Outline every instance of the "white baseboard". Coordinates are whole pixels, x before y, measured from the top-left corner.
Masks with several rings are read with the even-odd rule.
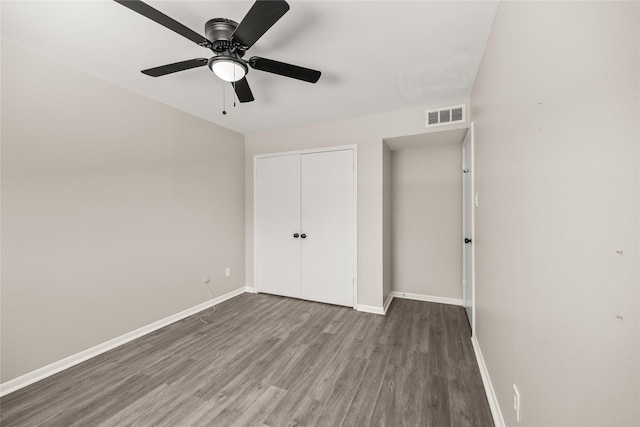
[[[463,306],[463,302],[462,299],[451,298],[434,296],[419,294],[398,291],[394,291],[390,294],[395,298],[399,298],[430,302],[446,304],[454,305]]]
[[[247,286],[246,288],[245,286],[245,292],[250,293],[256,294],[257,293],[257,289],[256,291],[255,287],[251,287]]]
[[[374,306],[362,305],[358,304],[356,308],[358,311],[370,313],[375,314],[384,315],[385,311],[383,307]]]
[[[391,303],[394,297],[393,294],[393,292],[391,292],[388,296],[383,306],[383,309],[385,316]]]
[[[6,395],[57,373],[103,353],[154,331],[182,319],[248,291],[247,288],[243,287],[180,312],[172,315],[100,344],[40,368],[4,383],[0,384],[0,396]]]
[[[504,419],[502,415],[495,391],[491,382],[490,376],[485,363],[477,338],[474,335],[471,340],[485,390],[494,422],[496,427],[504,427],[505,425]]]
[[[414,300],[431,302],[462,306],[464,302],[460,299],[449,298],[402,292],[394,291],[389,294],[382,307],[362,305],[357,305],[356,310],[376,314],[386,315],[393,298],[411,299]]]

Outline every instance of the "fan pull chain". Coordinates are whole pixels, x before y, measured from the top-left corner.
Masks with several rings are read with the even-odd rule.
[[[222,96],[223,102],[223,107],[222,114],[225,115],[227,114],[226,109],[226,101],[225,92],[226,94],[225,86],[226,86],[223,82],[222,87],[223,85],[223,98]]]
[[[231,82],[232,86],[234,90],[233,97],[233,107],[236,107],[236,92],[235,90],[236,86],[236,82]]]
[[[236,86],[235,86],[237,82],[235,75],[236,68],[234,65],[233,69],[234,81],[233,85],[234,91],[234,101],[233,105],[235,109],[236,106],[236,92],[235,90]]]

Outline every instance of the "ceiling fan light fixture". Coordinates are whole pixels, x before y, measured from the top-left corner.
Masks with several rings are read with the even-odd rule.
[[[228,82],[235,82],[244,78],[248,71],[247,65],[240,59],[230,56],[224,55],[221,55],[210,58],[208,64],[210,69],[221,79]]]
[[[205,25],[205,37],[168,16],[141,0],[113,0],[123,6],[149,19],[203,47],[212,51],[214,56],[210,58],[196,58],[142,70],[143,74],[153,77],[158,77],[207,65],[214,74],[223,81],[231,82],[236,96],[241,103],[255,101],[246,77],[249,66],[254,69],[315,84],[321,76],[320,71],[259,57],[253,57],[248,61],[242,59],[246,53],[290,8],[286,0],[256,0],[240,23],[224,18],[216,18],[208,20]]]

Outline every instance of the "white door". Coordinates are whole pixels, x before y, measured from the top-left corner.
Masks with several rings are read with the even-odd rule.
[[[463,146],[463,256],[463,299],[464,305],[473,333],[475,328],[474,313],[475,303],[474,290],[474,212],[476,199],[474,185],[474,158],[473,135],[473,122],[467,133]]]
[[[301,241],[301,252],[302,298],[322,302],[353,307],[355,225],[354,186],[354,150],[342,150],[307,154],[302,154],[301,193],[301,236],[306,236]]]
[[[293,236],[300,233],[300,155],[295,155],[255,159],[255,205],[254,209],[255,221],[255,275],[256,291],[300,298],[300,238]]]

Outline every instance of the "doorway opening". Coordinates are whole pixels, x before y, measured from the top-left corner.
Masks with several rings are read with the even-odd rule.
[[[468,185],[464,183],[472,176],[471,162],[464,158],[473,155],[466,147],[470,146],[471,131],[469,126],[459,126],[454,128],[416,135],[385,139],[383,160],[387,160],[383,175],[385,192],[390,193],[383,198],[386,228],[390,229],[385,235],[385,269],[389,277],[389,285],[384,288],[384,299],[389,294],[394,298],[405,298],[464,306],[467,311],[470,325],[473,329],[473,284],[467,264],[472,268],[472,250],[473,232],[464,224],[472,217],[472,213],[465,213]],[[471,240],[465,245],[465,238]]]

